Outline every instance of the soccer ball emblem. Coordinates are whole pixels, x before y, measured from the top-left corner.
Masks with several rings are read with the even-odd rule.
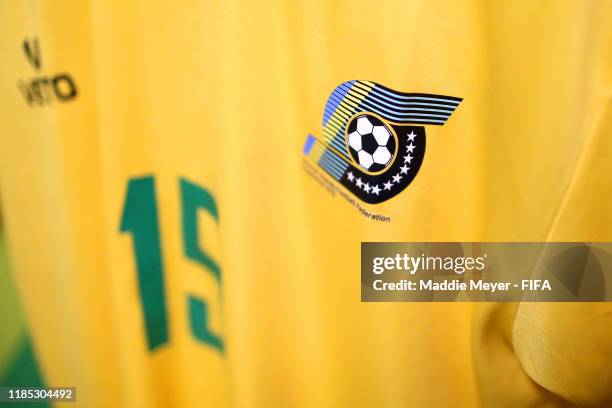
[[[396,141],[389,128],[379,119],[373,115],[365,114],[361,114],[352,119],[348,126],[347,130],[349,151],[353,159],[360,167],[369,172],[375,173],[384,170],[392,161],[396,148]]]

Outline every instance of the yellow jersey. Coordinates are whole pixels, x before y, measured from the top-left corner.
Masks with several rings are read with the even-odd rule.
[[[612,307],[606,303],[586,304],[360,303],[360,241],[612,241],[612,8],[609,1],[380,1],[228,1],[60,0],[52,2],[17,0],[0,4],[0,196],[10,261],[42,377],[46,386],[77,386],[77,406],[94,407],[234,406],[239,407],[428,407],[612,405]],[[337,86],[352,81],[377,84],[402,93],[445,96],[447,101],[418,100],[418,113],[429,119],[452,104],[452,114],[442,126],[426,125],[427,150],[417,175],[403,191],[383,202],[368,204],[337,184],[333,159],[325,173],[309,158],[308,135],[322,135],[326,103]]]

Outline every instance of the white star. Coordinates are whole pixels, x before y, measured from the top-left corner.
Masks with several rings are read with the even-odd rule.
[[[412,143],[408,146],[407,147],[407,151],[408,153],[412,153],[415,147]]]
[[[400,179],[401,179],[401,175],[398,173],[394,176],[393,177],[393,182],[398,183],[399,183]]]
[[[365,183],[364,186],[364,190],[369,193],[371,189],[371,188],[368,183]]]
[[[414,140],[417,135],[412,131],[411,132],[411,133],[407,135],[409,141],[414,141]]]
[[[392,185],[392,183],[393,182],[389,181],[385,183],[384,184],[384,190],[390,190]]]
[[[407,174],[407,173],[409,169],[409,167],[405,165],[400,168],[400,172],[403,174]]]
[[[347,174],[348,180],[352,182],[354,179],[354,174],[353,176],[352,172],[348,172]]]
[[[357,178],[356,181],[357,186],[360,187],[362,186],[362,182],[360,178]]]
[[[378,195],[381,190],[380,189],[378,186],[379,185],[376,185],[372,187],[372,193]]]
[[[409,154],[406,156],[404,156],[404,163],[408,163],[410,164],[412,159],[414,158]]]

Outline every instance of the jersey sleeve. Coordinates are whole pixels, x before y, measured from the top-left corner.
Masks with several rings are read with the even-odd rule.
[[[480,393],[485,406],[522,406],[527,400],[538,406],[612,406],[612,302],[583,302],[567,303],[525,302],[512,304],[503,303],[478,305],[474,321],[474,349],[476,373]],[[612,162],[608,159],[612,154],[612,96],[604,93],[600,101],[600,108],[591,121],[576,162],[572,163],[573,171],[568,181],[547,236],[547,242],[612,242],[612,197],[608,191],[612,181]]]
[[[536,383],[575,404],[593,406],[612,406],[612,309],[612,302],[596,303],[523,303],[518,307],[512,330],[513,345],[518,359],[526,372]],[[612,155],[612,94],[603,94],[600,106],[584,143],[574,175],[570,181],[551,230],[549,241],[612,242],[612,196],[609,189],[612,184],[612,163],[609,159]]]

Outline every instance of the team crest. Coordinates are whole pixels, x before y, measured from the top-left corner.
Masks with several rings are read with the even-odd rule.
[[[426,146],[425,125],[443,125],[461,102],[461,98],[429,94],[397,92],[373,82],[353,80],[341,84],[331,94],[326,104],[323,116],[323,138],[316,138],[309,134],[304,145],[304,154],[314,161],[326,172],[362,201],[373,204],[383,202],[402,192],[417,175],[423,161]]]

